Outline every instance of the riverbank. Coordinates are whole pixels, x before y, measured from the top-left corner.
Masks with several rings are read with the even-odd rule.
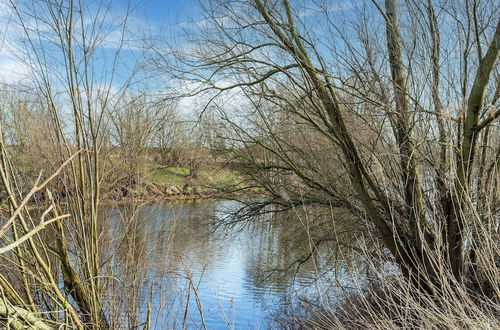
[[[261,197],[266,194],[257,188],[238,188],[228,187],[220,188],[193,186],[161,185],[146,184],[135,187],[120,187],[116,192],[105,194],[101,199],[101,203],[107,204],[111,203],[126,204],[131,202],[154,203],[159,203],[169,201],[213,200],[231,199],[244,198]]]
[[[226,199],[239,198],[260,197],[264,195],[264,191],[253,185],[253,183],[235,170],[221,167],[208,167],[201,170],[196,176],[192,176],[189,169],[181,167],[156,166],[152,170],[147,178],[141,182],[136,184],[122,184],[118,183],[107,187],[102,191],[101,200],[105,203],[124,203],[132,201],[137,202],[155,203],[165,201],[174,201],[204,199]]]
[[[256,186],[253,182],[234,170],[220,167],[207,167],[200,171],[197,176],[192,176],[188,168],[177,167],[155,166],[139,183],[131,183],[127,180],[120,180],[104,181],[100,187],[100,204],[125,204],[134,202],[149,204],[175,201],[210,200],[236,199],[245,198],[262,197],[266,195],[264,191]],[[42,190],[34,194],[28,203],[31,208],[43,205],[47,198],[46,191]],[[64,204],[67,197],[65,190],[58,190],[60,186],[56,185],[50,188],[52,195],[57,199],[59,204]],[[4,200],[8,196],[0,196]]]

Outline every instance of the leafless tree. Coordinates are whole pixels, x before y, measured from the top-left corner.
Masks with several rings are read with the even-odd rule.
[[[123,163],[124,166],[117,166],[120,177],[117,179],[124,185],[140,185],[147,176],[150,171],[155,158],[158,159],[162,157],[154,157],[156,153],[162,153],[167,148],[166,144],[175,138],[179,138],[179,131],[174,129],[174,122],[177,117],[176,112],[176,108],[169,102],[154,102],[144,95],[136,97],[125,97],[120,100],[122,106],[118,107],[109,115],[112,123],[111,136],[111,143],[116,144],[117,148],[115,152],[115,163]]]
[[[7,148],[2,143],[2,182],[7,195],[12,221],[5,224],[3,229],[10,231],[14,240],[28,233],[35,223],[26,204],[33,194],[47,188],[45,202],[48,206],[41,219],[50,214],[56,219],[63,214],[71,214],[71,219],[64,222],[55,221],[55,241],[47,240],[37,233],[17,248],[14,257],[9,259],[20,274],[24,299],[17,299],[20,295],[7,279],[0,281],[2,289],[10,292],[10,297],[16,305],[36,314],[41,305],[48,313],[44,318],[78,328],[106,328],[110,326],[105,311],[105,304],[102,299],[104,287],[99,248],[99,220],[100,186],[108,165],[106,151],[108,120],[107,113],[119,105],[118,101],[129,86],[135,71],[127,72],[131,77],[117,82],[117,67],[123,48],[127,46],[126,28],[129,12],[127,7],[121,17],[111,17],[110,2],[100,1],[93,3],[78,1],[9,1],[12,18],[12,23],[17,29],[10,42],[11,50],[29,69],[31,83],[28,87],[31,94],[36,96],[37,109],[44,113],[52,133],[46,137],[52,156],[46,170],[49,174],[57,169],[58,179],[62,186],[62,195],[54,195],[49,191],[54,187],[49,184],[36,185],[25,197],[19,187],[15,174],[20,170],[11,160]],[[36,127],[30,127],[30,132],[36,136]],[[58,314],[56,310],[62,310],[66,316]],[[58,274],[63,278],[62,286],[59,281]],[[26,143],[37,142],[31,138]],[[15,121],[26,123],[30,121]]]
[[[460,284],[466,277],[477,284],[482,281],[477,274],[479,258],[492,264],[498,257],[498,244],[492,242],[498,237],[498,116],[499,83],[497,78],[500,41],[499,5],[494,1],[461,2],[376,0],[334,5],[326,1],[308,2],[281,0],[254,0],[250,1],[209,1],[204,3],[204,18],[196,23],[202,29],[189,31],[190,44],[160,58],[176,58],[176,63],[165,62],[167,66],[194,86],[190,94],[206,95],[209,105],[229,95],[234,100],[218,107],[228,127],[227,135],[237,159],[253,170],[254,178],[272,194],[271,202],[284,208],[303,201],[347,208],[376,230],[384,244],[405,275],[425,291],[433,291],[442,271],[451,272],[450,280]],[[276,182],[285,178],[295,184],[293,189],[277,189]],[[486,276],[498,291],[497,269]],[[487,246],[488,252],[477,258],[478,251]]]

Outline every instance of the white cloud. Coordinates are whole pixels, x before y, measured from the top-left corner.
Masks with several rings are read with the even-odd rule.
[[[20,83],[25,80],[30,72],[30,68],[24,63],[19,60],[9,56],[2,56],[0,59],[0,82],[2,83],[13,84]]]
[[[249,106],[248,98],[245,96],[241,87],[236,87],[219,94],[216,90],[209,90],[203,91],[207,86],[200,83],[190,82],[184,82],[180,84],[180,87],[172,89],[169,93],[181,96],[177,105],[179,111],[185,118],[196,119],[200,115],[201,111],[209,109],[215,109],[219,112],[229,113],[237,111]],[[218,87],[223,88],[234,85],[234,82],[226,80],[220,80],[217,84]]]

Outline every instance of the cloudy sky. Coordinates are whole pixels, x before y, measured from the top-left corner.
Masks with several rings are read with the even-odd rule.
[[[118,95],[121,88],[133,76],[135,90],[146,90],[163,93],[174,88],[174,93],[192,92],[198,85],[171,80],[151,71],[148,63],[137,70],[142,60],[149,59],[152,51],[148,47],[148,43],[166,54],[174,49],[185,51],[190,47],[184,37],[202,25],[202,12],[195,0],[75,0],[75,7],[83,6],[84,12],[81,20],[85,29],[92,29],[92,19],[96,19],[103,33],[93,54],[92,71],[92,84],[102,89],[110,89]],[[48,26],[52,20],[45,0],[0,0],[0,84],[6,83],[10,86],[32,85],[34,81],[40,81],[39,71],[52,72],[51,85],[57,89],[69,88],[66,79],[66,69],[59,39],[52,29]],[[304,0],[299,7],[302,11],[299,16],[308,21],[308,28],[312,29],[319,24],[314,18],[315,11],[309,10],[313,1]],[[204,106],[207,96],[198,96],[180,99],[180,108],[191,109]],[[356,4],[365,0],[332,0],[330,10],[347,12]],[[242,103],[243,98],[238,98],[238,88],[225,96],[231,100],[231,106]],[[39,32],[29,33],[34,46],[27,42],[26,34],[20,24],[21,20],[32,30]],[[21,18],[12,9],[13,3],[21,9]],[[37,63],[36,58],[43,58],[43,63]],[[115,55],[118,48],[120,51],[118,59]],[[64,5],[70,0],[60,0]],[[66,17],[64,13],[60,19],[64,21]],[[77,22],[74,29],[80,28]],[[208,4],[207,0],[199,0]],[[126,25],[126,31],[121,27]],[[123,37],[127,40],[121,43]],[[33,49],[37,50],[35,57]]]
[[[138,57],[140,52],[138,40],[145,37],[147,33],[166,35],[170,34],[174,35],[180,29],[199,17],[199,9],[194,0],[148,0],[144,1],[132,0],[103,0],[102,3],[112,3],[108,11],[102,15],[107,17],[103,20],[109,22],[109,26],[118,26],[126,13],[129,9],[127,26],[129,42],[123,48],[123,58],[129,57],[133,61],[135,52]],[[44,11],[42,1],[34,0],[0,0],[0,82],[14,84],[22,81],[30,70],[24,55],[20,55],[20,41],[25,39],[17,18],[16,14],[12,9],[12,4],[26,5],[34,3],[37,7],[33,10],[41,16],[48,16]],[[103,66],[110,65],[104,61],[111,56],[118,46],[121,34],[120,28],[106,34],[106,38],[101,44]],[[83,0],[84,4],[87,8],[88,16],[93,16],[92,12],[101,1],[97,0]],[[122,62],[122,69],[126,70],[127,64]],[[52,55],[57,59],[57,54]]]

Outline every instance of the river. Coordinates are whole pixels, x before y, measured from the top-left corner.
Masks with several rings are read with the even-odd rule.
[[[217,229],[218,221],[225,217],[228,209],[234,209],[239,204],[229,201],[200,201],[151,205],[129,205],[105,208],[102,212],[108,220],[102,236],[104,255],[103,268],[118,276],[102,277],[107,290],[108,307],[109,315],[121,315],[112,322],[124,328],[143,328],[149,315],[151,329],[181,328],[236,329],[263,329],[276,327],[275,318],[299,306],[311,303],[331,303],[342,291],[339,286],[352,287],[352,269],[357,268],[356,258],[339,257],[339,253],[324,245],[313,253],[314,257],[305,260],[311,251],[310,229],[300,219],[263,216],[253,221]]]

